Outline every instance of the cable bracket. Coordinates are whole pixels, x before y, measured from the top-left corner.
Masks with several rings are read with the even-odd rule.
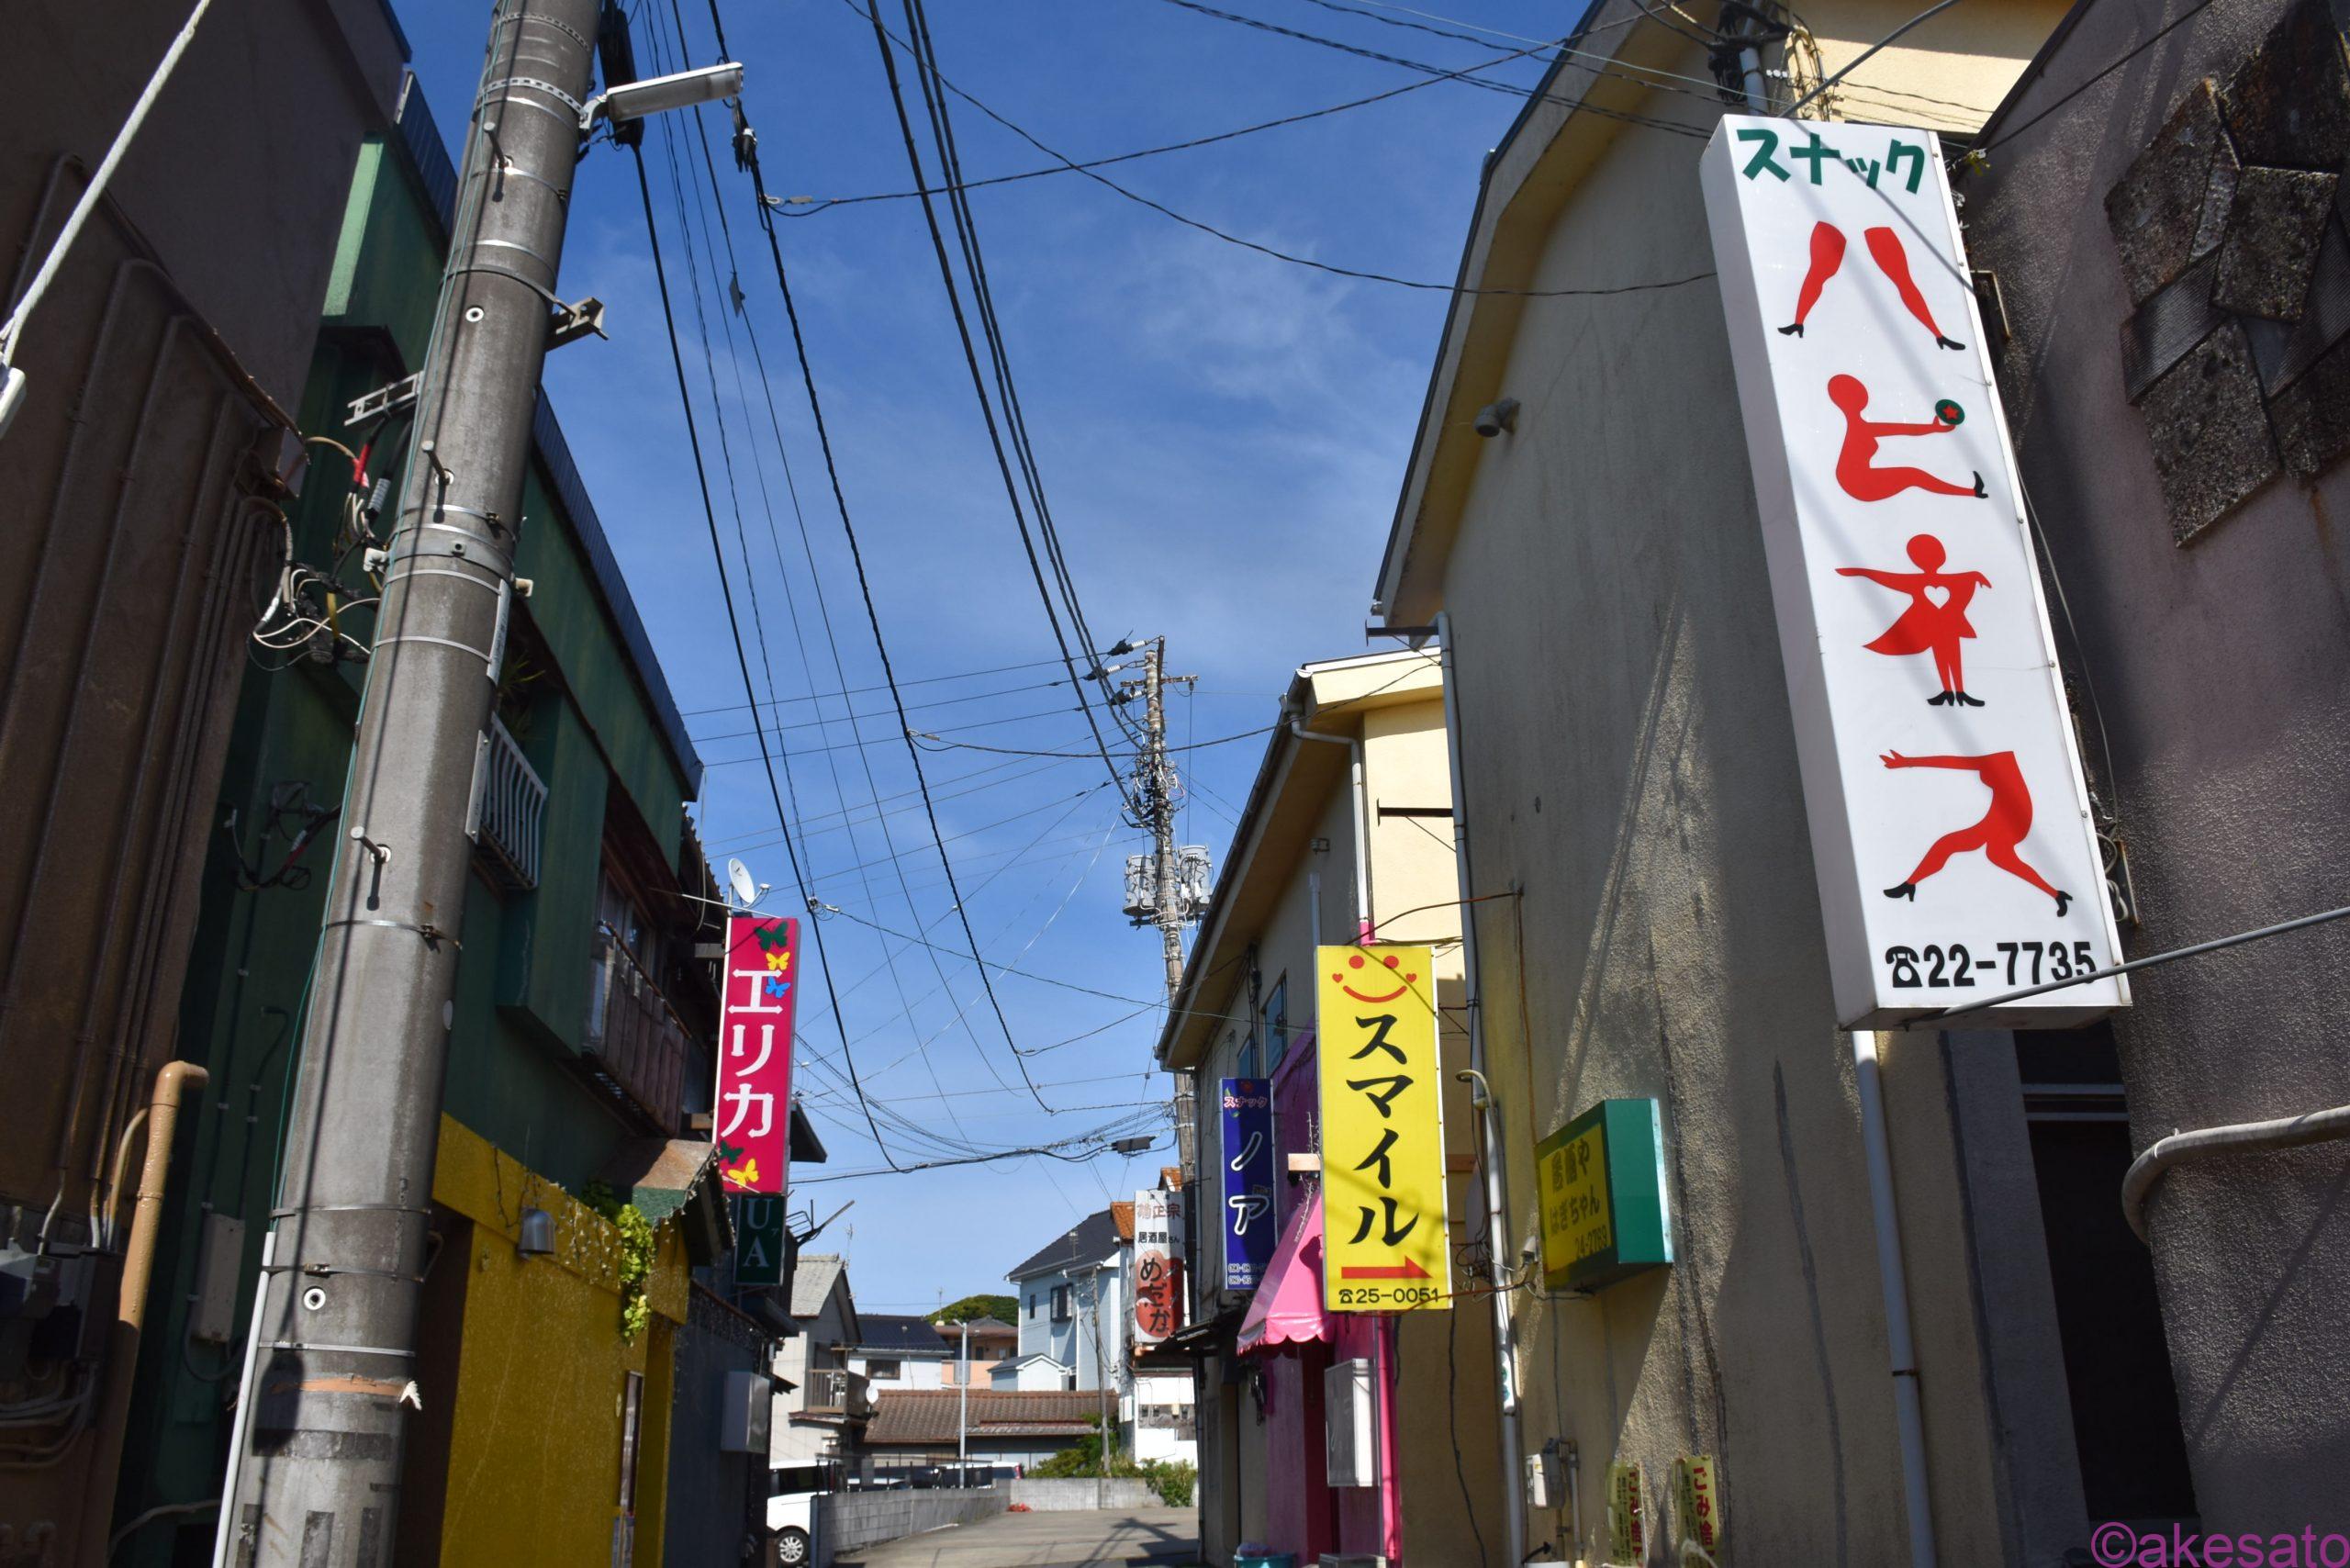
[[[346,424],[347,428],[414,406],[420,393],[422,373],[417,372],[351,401]]]

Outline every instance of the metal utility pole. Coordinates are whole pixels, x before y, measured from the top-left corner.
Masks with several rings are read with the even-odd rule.
[[[262,1567],[391,1562],[408,1411],[453,1390],[419,1388],[415,1349],[438,1132],[468,877],[472,800],[511,614],[520,500],[574,170],[583,149],[599,0],[499,0],[466,140],[451,249],[415,409],[413,442],[387,554],[377,626],[341,822],[345,825],[317,959],[269,1270],[257,1318],[257,1378],[220,1524],[221,1560]]]
[[[958,1353],[958,1486],[968,1487],[969,1484],[968,1462],[968,1403],[970,1371],[968,1352],[969,1324],[967,1317],[960,1326],[960,1346]]]

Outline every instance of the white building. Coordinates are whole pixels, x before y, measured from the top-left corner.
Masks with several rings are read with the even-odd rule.
[[[1193,1383],[1190,1372],[1136,1372],[1133,1365],[1133,1204],[1121,1201],[1085,1218],[1008,1273],[1019,1299],[1019,1356],[997,1364],[990,1382],[996,1390],[1099,1390],[1106,1381],[1115,1392],[1121,1444],[1137,1458],[1196,1462]],[[1169,1170],[1161,1180],[1179,1182],[1181,1174]]]
[[[956,1346],[938,1327],[921,1316],[860,1314],[858,1338],[846,1353],[848,1368],[864,1376],[872,1391],[932,1389],[953,1385]]]

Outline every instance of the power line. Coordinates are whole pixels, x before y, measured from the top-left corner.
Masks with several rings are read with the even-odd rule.
[[[870,736],[822,746],[800,747],[800,755],[819,755],[826,752],[857,750],[872,746],[886,746],[907,736],[928,734],[957,734],[971,730],[992,728],[1060,716],[1068,712],[1064,708],[1032,711],[945,727],[936,732],[925,732],[907,727],[901,735]],[[706,768],[728,766],[756,760],[755,756],[746,756],[703,760]]]
[[[902,687],[928,685],[1056,666],[1060,662],[1057,659],[1048,658],[959,673],[906,679],[900,682]],[[789,702],[818,702],[831,699],[841,699],[887,690],[881,684],[808,693],[802,696],[774,698],[751,707],[777,706]],[[681,711],[680,716],[686,718],[744,711],[746,705],[727,703],[705,708]]]
[[[903,724],[903,699],[888,653],[863,556],[845,495],[805,343],[804,333],[790,290],[754,139],[745,137],[741,146],[741,158],[750,175],[778,288],[782,297],[829,483],[838,510],[885,681]],[[970,942],[972,961],[979,966],[993,1013],[1034,1095],[1024,1059],[996,997],[970,931],[968,914],[942,841],[937,849],[950,885],[957,918]],[[905,743],[934,841],[943,840],[919,752],[909,734]]]
[[[2003,128],[1996,138],[1985,143],[1978,151],[1987,152],[2018,136],[2145,50],[2210,6],[2214,0],[2196,0],[2187,9],[2136,45],[2018,125]]]
[[[1418,290],[1466,296],[1491,295],[1521,297],[1578,297],[1612,296],[1678,287],[1716,276],[1711,269],[1673,279],[1600,287],[1553,289],[1478,288],[1460,284],[1417,280],[1327,263],[1292,253],[1230,232],[1147,197],[1067,157],[943,75],[936,76],[943,86],[1074,174],[1078,173],[1128,200],[1217,240],[1294,265],[1332,274]],[[1695,128],[1581,104],[1573,106],[1583,111],[1703,140],[1708,134]],[[876,16],[870,17],[878,33],[895,41]],[[861,10],[857,0],[843,0],[852,10]],[[1201,9],[1193,0],[1169,0]]]
[[[1171,152],[1193,150],[1374,105],[1526,58],[1554,44],[1545,42],[1457,71],[1417,79],[1374,94],[1226,130],[1069,164],[1066,162],[1043,167],[934,186],[934,191],[968,191],[1117,164]],[[906,190],[821,199],[800,197],[787,198],[778,204],[789,218],[810,217],[831,207],[919,198],[921,191]]]
[[[976,743],[942,740],[942,735],[947,732],[915,732],[917,740],[937,742],[937,745],[923,748],[933,750],[950,748],[967,749],[1020,756],[1075,759],[1091,754],[1069,753],[992,746]],[[1263,726],[1207,741],[1166,747],[1169,752],[1191,751],[1218,746],[1270,733],[1281,726]]]
[[[1004,409],[1002,431],[979,370],[968,321],[923,174],[887,34],[876,1],[870,17],[913,181],[918,192],[967,365],[1025,555],[1057,642],[1069,660],[1069,645],[1038,555],[1037,537],[1041,535],[1074,631],[1088,644],[1091,644],[1051,521],[994,311],[972,218],[963,195],[949,191],[948,200]],[[918,41],[910,49],[941,159],[943,177],[951,185],[960,177],[950,125],[930,83],[935,68],[921,46],[928,41],[915,0],[908,0],[909,27]],[[1080,686],[1079,697],[1105,770],[1125,797],[1125,779],[1108,750]],[[1034,533],[1006,454],[1004,436],[1007,431],[1037,517]],[[1073,683],[1077,678],[1073,660],[1068,664]]]
[[[642,149],[640,144],[632,150],[674,367],[728,623],[747,699],[755,703],[756,696],[734,606],[683,363]],[[820,968],[841,1029],[843,1057],[873,1141],[893,1170],[896,1159],[880,1136],[870,1104],[865,1098],[847,1040],[845,1020],[841,1022],[833,976],[824,951],[821,921],[809,922]],[[810,891],[798,853],[787,832],[785,845],[794,878],[805,898]],[[766,761],[766,777],[779,823],[789,823],[771,761]],[[759,738],[763,761],[767,750],[764,733]]]
[[[807,536],[804,515],[799,504],[796,485],[790,475],[789,452],[782,439],[779,414],[774,404],[772,384],[765,371],[763,352],[758,343],[755,323],[740,308],[743,297],[739,281],[739,266],[732,247],[731,228],[725,218],[724,202],[700,105],[692,111],[702,151],[704,167],[714,204],[719,209],[722,232],[724,236],[729,264],[734,274],[728,280],[758,368],[760,383],[767,399],[770,423],[778,456],[782,461],[811,574],[828,644],[833,650],[836,680],[845,687],[846,678],[822,588],[822,582]],[[918,924],[922,919],[886,814],[878,811],[879,790],[869,756],[861,748],[856,755],[863,770],[868,793],[874,797],[877,815],[874,819],[882,834],[888,860],[910,914]],[[770,503],[766,510],[770,540],[775,554],[778,576],[782,579],[803,666],[808,663],[807,645],[791,588],[790,573],[784,567],[780,541]],[[893,957],[889,965],[892,983],[901,1003],[909,1034],[920,1034],[902,977],[898,973]],[[680,64],[689,66],[691,60],[685,58],[686,36],[681,8],[676,0],[671,0],[672,16],[677,19]],[[827,750],[826,760],[837,799],[846,801],[846,792],[843,786],[838,759]],[[1003,1082],[974,1035],[971,1046],[998,1083]],[[862,862],[854,868],[868,902],[873,900],[871,885]],[[924,954],[941,985],[946,983],[944,971],[936,953]],[[849,833],[851,858],[857,859],[860,854],[853,824]],[[937,1069],[924,1050],[924,1061],[934,1081]],[[713,0],[713,28],[722,38],[722,25],[716,17]],[[747,577],[755,607],[755,574]],[[747,575],[751,568],[746,543],[744,558]],[[767,495],[763,467],[759,468],[763,498]],[[726,327],[731,353],[733,330],[730,322]],[[740,360],[736,359],[738,394],[741,390]],[[694,193],[698,208],[700,205],[699,185]],[[787,756],[786,774],[788,784],[791,776]],[[851,734],[856,734],[852,704]],[[762,722],[754,710],[754,724]],[[664,120],[664,133],[666,140],[667,125]],[[707,236],[707,217],[703,220]]]

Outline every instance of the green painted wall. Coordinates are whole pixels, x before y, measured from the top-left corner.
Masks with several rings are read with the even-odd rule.
[[[321,809],[341,801],[364,668],[348,664],[245,672],[181,1017],[181,1056],[208,1066],[213,1081],[184,1121],[118,1501],[118,1518],[156,1505],[218,1496],[230,1430],[228,1413],[275,1181],[285,1109],[326,891],[331,845],[315,841],[285,884],[254,890],[240,861],[268,877],[285,858],[300,813],[271,811],[296,797]],[[632,1131],[571,1070],[587,1014],[598,880],[607,822],[620,790],[675,863],[687,785],[577,539],[541,472],[529,480],[518,570],[536,586],[521,613],[552,653],[556,669],[516,716],[516,737],[550,790],[543,827],[541,886],[526,893],[499,891],[477,877],[468,891],[444,1110],[535,1170],[576,1191]],[[305,429],[342,435],[343,405],[422,361],[441,268],[441,228],[398,148],[377,142],[362,153],[326,306],[327,329],[300,413]],[[216,1212],[246,1221],[234,1348],[190,1341],[188,1305],[206,1215]],[[297,560],[329,560],[348,473],[341,456],[321,446],[294,519]],[[210,1533],[210,1518],[140,1530],[116,1561],[158,1568]]]

